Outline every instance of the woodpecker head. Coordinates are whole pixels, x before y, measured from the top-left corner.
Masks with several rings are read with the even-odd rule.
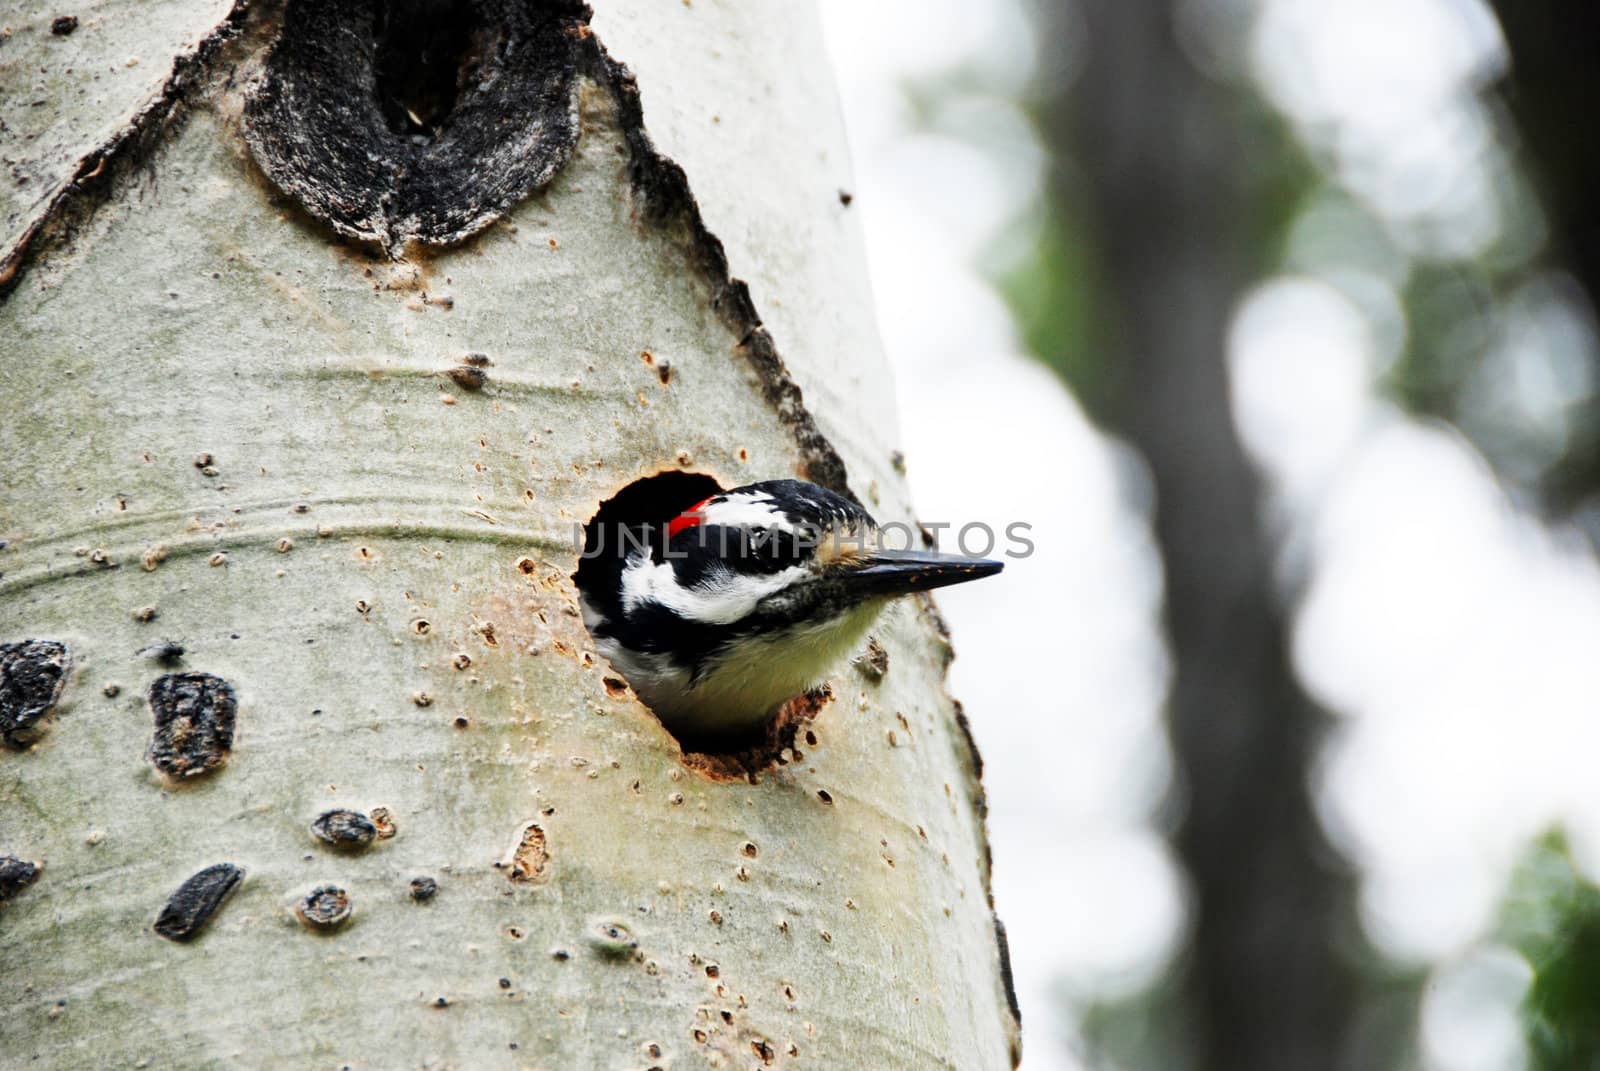
[[[859,645],[874,620],[892,597],[988,576],[1003,568],[999,561],[880,547],[875,520],[855,503],[823,488],[796,480],[775,480],[714,494],[674,517],[602,531],[599,548],[592,537],[578,574],[585,621],[598,646],[663,722],[681,737],[701,739],[735,737],[757,731],[783,702],[822,683],[832,669]]]

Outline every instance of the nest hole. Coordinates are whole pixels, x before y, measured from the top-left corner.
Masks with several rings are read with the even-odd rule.
[[[713,781],[746,781],[755,785],[761,773],[781,767],[799,759],[799,753],[795,746],[796,738],[832,699],[831,688],[824,686],[793,698],[784,703],[770,720],[756,732],[743,737],[699,740],[677,736],[682,752],[681,762],[688,769]]]
[[[696,472],[667,471],[631,482],[602,503],[584,528],[584,547],[572,579],[584,598],[586,625],[594,629],[597,615],[603,615],[609,594],[620,589],[622,568],[631,549],[651,546],[671,519],[724,488],[711,476]],[[789,700],[764,724],[741,736],[695,737],[663,721],[662,725],[680,746],[684,766],[713,780],[755,780],[758,773],[787,763],[794,752],[795,739],[832,696],[825,688]],[[617,677],[627,677],[623,667],[615,666]],[[607,691],[615,698],[621,690],[610,686]],[[597,635],[597,647],[605,648],[605,640]],[[640,701],[648,710],[648,701],[641,696]]]

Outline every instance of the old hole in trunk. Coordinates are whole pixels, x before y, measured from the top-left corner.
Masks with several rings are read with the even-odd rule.
[[[475,34],[482,37],[483,26],[480,12],[471,0],[381,0],[375,5],[373,33],[376,49],[374,68],[376,96],[389,127],[393,133],[431,139],[448,120],[463,84],[469,82],[477,60],[471,48]]]
[[[578,69],[592,59],[587,6],[574,0],[286,0],[278,36],[245,102],[242,130],[254,161],[278,190],[341,236],[378,244],[397,258],[414,242],[436,247],[458,243],[477,233],[548,181],[566,164],[578,140]]]

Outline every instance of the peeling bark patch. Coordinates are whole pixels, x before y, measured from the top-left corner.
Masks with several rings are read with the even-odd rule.
[[[290,0],[262,82],[245,105],[245,137],[258,164],[278,188],[340,234],[380,244],[396,255],[411,241],[447,246],[479,231],[553,177],[569,158],[578,138],[577,73],[580,43],[588,36],[588,8],[575,0],[524,3],[508,0],[424,4],[385,0]],[[454,65],[454,79],[430,69],[430,62]]]
[[[0,903],[5,902],[36,880],[42,869],[40,864],[8,855],[0,855]]]
[[[152,683],[148,697],[156,726],[148,757],[166,775],[179,779],[202,775],[223,764],[233,741],[237,705],[232,687],[220,677],[203,673],[166,674]]]
[[[506,866],[508,879],[519,884],[530,884],[539,880],[543,875],[550,858],[546,848],[546,837],[541,827],[533,823],[528,823],[522,829]]]
[[[232,864],[220,863],[203,869],[186,880],[172,895],[160,913],[154,925],[156,934],[173,941],[186,941],[196,935],[244,878],[244,870]]]
[[[57,641],[31,639],[0,645],[0,735],[13,747],[25,746],[36,734],[36,726],[54,708],[63,690],[70,659],[67,648]]]
[[[333,809],[325,812],[312,822],[311,829],[313,835],[326,844],[343,851],[359,851],[369,846],[378,834],[378,827],[367,815],[349,809]]]
[[[352,911],[352,905],[346,890],[334,885],[323,885],[312,890],[296,904],[295,913],[302,923],[314,929],[333,929],[347,921]]]
[[[397,826],[391,810],[387,807],[380,806],[372,809],[369,816],[379,839],[389,839],[395,836],[397,832]]]
[[[886,675],[889,665],[888,652],[877,639],[873,638],[869,642],[864,652],[854,660],[854,665],[863,676],[874,681],[880,680]]]

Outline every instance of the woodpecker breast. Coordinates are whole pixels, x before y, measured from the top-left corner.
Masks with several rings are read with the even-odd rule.
[[[578,574],[585,622],[600,649],[662,721],[682,737],[729,737],[758,729],[783,702],[818,685],[862,640],[890,597],[904,593],[998,572],[1001,563],[881,548],[874,519],[858,505],[831,491],[802,481],[778,479],[715,494],[675,516],[600,532],[598,548],[592,539]]]

